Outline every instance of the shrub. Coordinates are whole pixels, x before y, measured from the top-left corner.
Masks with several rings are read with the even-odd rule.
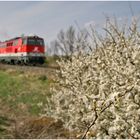
[[[73,55],[71,61],[67,60],[62,60],[59,62],[60,70],[58,73],[57,85],[53,89],[53,93],[52,97],[50,101],[50,106],[46,106],[46,114],[62,120],[64,121],[66,127],[73,130],[78,130],[84,132],[83,138],[134,138],[140,138],[140,73],[140,47],[139,49],[140,36],[135,23],[133,22],[131,26],[127,29],[128,28],[119,29],[114,25],[110,21],[109,26],[106,30],[108,34],[108,36],[102,39],[98,37],[99,41],[96,42],[97,49],[96,47],[90,54],[81,53],[77,55]],[[94,135],[90,135],[90,132],[95,132]]]

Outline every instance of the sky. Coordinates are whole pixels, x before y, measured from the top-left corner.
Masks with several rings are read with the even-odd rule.
[[[4,1],[6,2],[0,1],[0,40],[2,41],[19,36],[23,35],[21,34],[28,35],[35,34],[45,39],[45,43],[48,44],[53,40],[57,38],[56,37],[58,33],[61,29],[65,30],[69,28],[68,27],[72,25],[76,28],[77,28],[77,23],[80,28],[82,28],[86,27],[91,24],[93,24],[96,26],[103,26],[105,22],[105,15],[109,16],[110,17],[116,16],[117,20],[130,19],[134,13],[135,17],[140,15],[140,3],[139,1],[135,2],[131,1],[127,2],[119,1],[115,2],[111,1],[90,1],[86,2],[82,1],[83,2],[77,1],[69,1],[71,2],[65,1],[60,1],[62,2],[54,1],[51,2],[47,1],[17,1],[11,2],[13,1]]]

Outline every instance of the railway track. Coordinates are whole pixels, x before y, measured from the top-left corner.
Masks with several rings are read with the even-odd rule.
[[[55,70],[59,68],[55,66],[40,65],[36,66],[24,65],[18,65],[4,64],[0,63],[0,69],[3,70],[9,70],[7,69],[19,71],[26,73],[27,72],[28,73],[32,73],[30,74],[34,73],[47,74],[51,74],[55,73]]]

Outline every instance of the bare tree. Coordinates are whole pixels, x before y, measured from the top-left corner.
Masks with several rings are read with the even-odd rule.
[[[81,30],[78,32],[76,32],[75,28],[72,26],[71,26],[67,29],[69,30],[64,31],[62,30],[58,33],[57,37],[58,38],[51,43],[51,49],[55,52],[53,52],[55,55],[64,56],[68,58],[70,58],[73,54],[81,51],[82,50],[86,50],[86,47],[87,49],[89,45],[86,43],[88,43],[87,38],[88,40],[88,32],[85,30]]]
[[[74,50],[74,43],[76,39],[75,34],[75,28],[74,30],[73,26],[70,26],[68,30],[65,32],[62,30],[58,33],[57,38],[57,40],[55,40],[56,44],[55,43],[55,48],[57,48],[61,51],[62,55],[64,55],[68,56],[73,54]]]

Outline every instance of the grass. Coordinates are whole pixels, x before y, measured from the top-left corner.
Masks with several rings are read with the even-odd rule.
[[[49,98],[51,94],[50,90],[50,86],[54,81],[52,70],[50,69],[42,73],[42,71],[38,71],[30,70],[24,71],[17,69],[0,67],[0,138],[17,138],[14,136],[13,129],[12,131],[15,121],[21,120],[22,122],[23,118],[28,118],[37,117],[43,112],[44,106],[47,102],[47,98]],[[14,122],[10,121],[14,119]]]
[[[3,103],[4,104],[8,105],[14,112],[14,113],[28,113],[32,115],[38,115],[41,111],[43,105],[45,104],[47,96],[49,97],[50,93],[49,90],[49,86],[51,82],[51,80],[46,78],[46,76],[45,75],[41,76],[40,75],[36,76],[26,76],[26,72],[21,74],[17,72],[13,73],[8,73],[4,71],[0,71],[0,98]],[[24,109],[25,112],[23,112]],[[21,111],[22,109],[22,112]]]
[[[11,127],[10,126],[13,121],[14,120],[11,120],[4,116],[0,116],[0,138],[4,139],[3,138],[9,139],[7,138],[11,138],[10,135],[10,134],[7,129],[7,127]]]

